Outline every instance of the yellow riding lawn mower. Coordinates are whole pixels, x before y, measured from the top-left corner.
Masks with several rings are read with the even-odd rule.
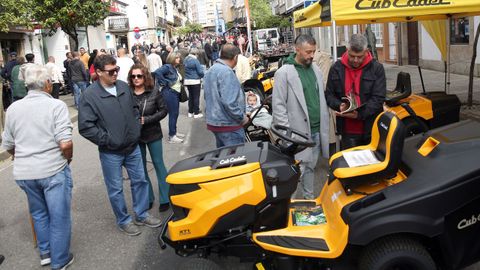
[[[315,144],[302,133],[283,126],[275,125],[272,131],[280,138],[275,145],[265,142],[254,142],[221,148],[180,161],[170,171],[166,181],[170,184],[170,200],[173,212],[166,221],[159,236],[161,247],[171,246],[179,256],[189,257],[178,269],[225,269],[208,258],[213,252],[252,261],[255,269],[295,270],[304,269],[416,270],[459,269],[480,260],[480,164],[477,158],[480,151],[480,123],[469,121],[450,125],[405,139],[406,127],[393,113],[385,112],[378,116],[372,129],[371,144],[338,152],[331,157],[329,163],[329,178],[316,200],[290,200],[300,179],[300,167],[293,155]],[[406,104],[405,109],[417,119],[411,109]]]

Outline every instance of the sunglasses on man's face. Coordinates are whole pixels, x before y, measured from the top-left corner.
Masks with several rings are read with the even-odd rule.
[[[119,72],[120,68],[120,67],[117,66],[116,68],[109,70],[102,70],[100,71],[108,73],[109,76],[113,76],[114,74]]]
[[[129,77],[132,79],[143,79],[144,77],[144,75],[142,74],[133,74]]]

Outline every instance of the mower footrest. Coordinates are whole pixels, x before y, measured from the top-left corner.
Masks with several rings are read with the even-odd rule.
[[[329,251],[329,247],[324,239],[292,236],[257,236],[257,240],[264,243],[278,246],[290,249],[308,250],[317,251]]]

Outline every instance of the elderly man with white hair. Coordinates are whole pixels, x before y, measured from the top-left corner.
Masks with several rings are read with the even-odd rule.
[[[73,263],[73,255],[69,252],[71,235],[71,211],[72,179],[69,164],[72,158],[73,151],[72,134],[72,124],[70,120],[66,104],[62,101],[55,99],[51,96],[52,86],[47,68],[37,65],[32,65],[25,70],[25,82],[29,90],[26,97],[12,104],[6,112],[6,118],[5,129],[2,135],[2,147],[8,151],[14,157],[13,174],[17,184],[27,195],[29,210],[33,220],[40,256],[40,265],[46,265],[51,264],[52,269],[64,269]]]
[[[160,48],[156,47],[157,48],[152,49],[148,57],[147,58],[148,64],[148,68],[149,70],[152,74],[153,75],[155,71],[163,65],[162,59],[158,53],[160,53]]]
[[[55,59],[52,55],[48,57],[48,63],[44,66],[47,68],[53,87],[52,94],[51,94],[54,98],[58,99],[61,86],[64,84],[64,81],[62,73],[60,69],[55,63]]]

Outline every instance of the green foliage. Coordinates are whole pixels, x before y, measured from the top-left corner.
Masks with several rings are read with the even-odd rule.
[[[78,43],[77,26],[95,26],[103,24],[103,20],[108,16],[109,12],[110,1],[105,2],[98,0],[0,0],[0,31],[8,31],[9,27],[17,25],[26,26],[31,26],[34,22],[39,24],[45,29],[50,29],[51,32],[55,32],[59,27],[72,38],[75,42],[73,49],[77,50]]]
[[[291,26],[291,22],[286,18],[272,14],[272,11],[270,6],[268,0],[249,0],[251,14],[252,28],[255,29],[270,28],[279,27],[283,28]]]
[[[188,36],[192,34],[198,34],[202,32],[203,32],[203,28],[201,24],[188,22],[182,27],[177,27],[175,30],[176,34],[180,36]]]
[[[29,11],[31,10],[30,5],[31,7],[31,1],[27,0],[0,0],[0,32],[8,32],[11,26],[23,26],[32,27],[32,17]]]
[[[77,26],[97,26],[103,23],[103,20],[108,16],[110,3],[109,1],[105,2],[97,0],[27,0],[33,2],[33,10],[32,10],[36,20],[43,25],[43,28],[50,29],[51,32],[55,32],[58,26],[73,39],[75,43],[72,49],[76,50],[78,45],[78,41]]]

